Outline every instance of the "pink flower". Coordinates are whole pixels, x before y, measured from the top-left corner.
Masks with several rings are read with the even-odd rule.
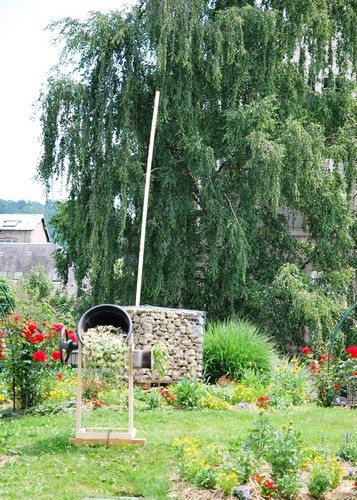
[[[64,325],[59,323],[57,324],[53,324],[51,328],[54,330],[62,330],[63,326]]]
[[[74,342],[77,342],[77,337],[74,331],[72,330],[67,330],[68,337]]]
[[[13,319],[16,320],[20,319],[20,316],[18,314],[14,314],[16,315],[13,315]]]

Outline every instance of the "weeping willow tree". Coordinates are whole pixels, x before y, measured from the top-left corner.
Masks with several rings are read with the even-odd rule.
[[[203,309],[216,319],[244,309],[258,288],[270,285],[286,262],[294,262],[303,271],[308,265],[328,278],[329,273],[353,266],[354,231],[352,205],[353,187],[355,180],[355,148],[356,114],[353,84],[356,66],[356,12],[354,0],[210,0],[141,0],[130,13],[112,12],[106,15],[93,11],[84,22],[68,18],[51,25],[65,49],[40,98],[43,154],[37,171],[48,188],[54,179],[61,178],[68,188],[68,199],[60,204],[56,220],[56,234],[65,249],[58,255],[58,267],[64,275],[73,264],[78,284],[89,278],[93,303],[103,302],[134,303],[146,162],[155,90],[161,93],[152,172],[143,275],[142,303]],[[310,240],[301,243],[290,235],[291,219],[300,216]]]

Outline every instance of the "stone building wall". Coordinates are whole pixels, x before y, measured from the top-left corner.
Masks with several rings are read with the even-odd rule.
[[[171,363],[167,370],[164,379],[160,382],[167,385],[188,376],[200,378],[202,373],[203,339],[205,327],[205,313],[201,311],[165,308],[145,305],[137,307],[133,306],[122,307],[131,317],[133,324],[134,348],[140,350],[149,350],[161,341],[167,342],[171,348]],[[145,386],[158,381],[157,373],[147,369],[136,369],[134,375],[135,383]]]

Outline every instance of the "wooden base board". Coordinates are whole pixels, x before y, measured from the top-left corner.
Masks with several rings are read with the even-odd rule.
[[[82,445],[101,445],[112,446],[127,445],[131,445],[146,446],[146,439],[132,438],[114,438],[110,439],[102,438],[69,438],[69,444]]]

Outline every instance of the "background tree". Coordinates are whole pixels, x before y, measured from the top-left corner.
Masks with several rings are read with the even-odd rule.
[[[355,141],[356,107],[353,95],[356,60],[356,11],[353,0],[338,1],[224,0],[141,0],[127,16],[117,11],[106,15],[92,12],[84,23],[69,18],[51,25],[65,44],[62,57],[41,96],[43,155],[37,171],[46,184],[61,176],[68,185],[69,199],[62,204],[56,220],[57,237],[66,248],[57,258],[63,273],[73,263],[79,285],[86,276],[91,282],[92,302],[134,303],[146,158],[155,90],[160,90],[161,96],[153,165],[143,278],[142,303],[205,309],[211,318],[223,318],[240,311],[250,315],[263,310],[269,287],[287,262],[294,262],[303,272],[308,264],[321,273],[326,284],[331,272],[352,276],[343,270],[354,265],[351,254],[355,244],[351,189],[355,180]],[[302,244],[291,237],[286,213],[302,216],[311,240]],[[351,290],[351,280],[336,299],[341,308]]]

